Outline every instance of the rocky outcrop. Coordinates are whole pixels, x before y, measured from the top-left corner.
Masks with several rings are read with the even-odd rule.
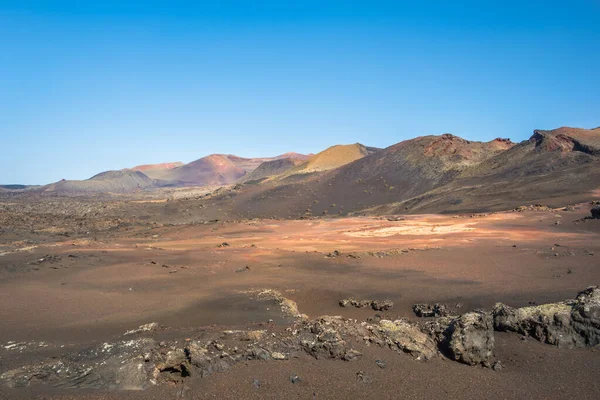
[[[342,307],[349,307],[364,308],[369,307],[377,311],[384,311],[388,310],[392,308],[394,304],[391,300],[359,300],[352,298],[340,300],[339,305]]]
[[[293,318],[304,318],[306,317],[299,312],[297,304],[292,300],[285,297],[278,291],[270,289],[265,289],[258,292],[257,297],[264,300],[268,300],[275,301],[281,308],[282,313],[287,316]]]
[[[562,347],[586,347],[600,344],[600,289],[595,286],[590,287],[579,293],[575,300],[567,300],[562,302],[521,308],[513,308],[501,303],[497,303],[493,311],[494,328],[499,331],[510,331],[533,337],[542,342]]]
[[[493,327],[493,320],[491,314],[483,312],[471,312],[462,315],[451,322],[445,332],[446,340],[442,343],[451,358],[462,363],[470,365],[482,365],[487,367],[491,367],[492,354],[494,345]]]
[[[427,360],[432,358],[438,354],[437,345],[430,336],[424,333],[415,325],[411,324],[404,320],[388,321],[390,320],[381,320],[377,328],[376,333],[385,340],[389,347],[411,355],[419,360]]]
[[[342,337],[342,333],[348,333],[347,320],[340,317],[322,317],[312,322],[308,323],[304,328],[305,332],[310,333],[309,337],[302,335],[299,342],[301,347],[304,351],[318,359],[323,358],[342,358],[350,349],[348,343]]]
[[[162,342],[146,337],[103,344],[55,358],[10,370],[0,375],[0,382],[12,387],[27,386],[33,382],[44,382],[58,387],[139,390],[164,383],[180,383],[191,377],[203,378],[228,369],[237,362],[246,361],[260,362],[286,360],[299,353],[304,353],[319,359],[335,359],[352,362],[362,358],[361,346],[375,345],[411,355],[415,359],[424,361],[443,355],[453,360],[469,365],[480,365],[499,370],[503,367],[499,361],[493,362],[494,330],[516,332],[533,337],[541,341],[563,347],[584,347],[600,345],[600,288],[590,287],[578,294],[575,300],[515,309],[498,302],[492,313],[477,311],[457,316],[439,317],[420,325],[401,319],[359,321],[338,316],[324,316],[310,320],[304,317],[295,319],[285,331],[252,330],[204,331],[197,338]],[[275,300],[287,315],[298,316],[298,310],[277,291],[260,291],[261,297]],[[156,335],[157,323],[142,325],[130,334]]]
[[[142,339],[112,343],[106,343],[75,353],[69,354],[59,359],[50,359],[39,363],[28,365],[8,371],[0,375],[0,380],[10,387],[24,387],[33,382],[44,382],[57,387],[76,388],[101,388],[127,390],[139,390],[147,388],[152,382],[155,364],[146,362],[159,356],[158,345],[153,339],[145,338]]]
[[[153,331],[157,330],[160,326],[157,322],[153,322],[151,323],[145,324],[140,326],[136,329],[132,330],[130,330],[124,333],[125,336],[130,335],[132,335],[140,333]]]
[[[433,305],[427,304],[415,304],[411,307],[413,311],[417,317],[437,317],[446,316],[447,314],[446,306],[438,303]]]

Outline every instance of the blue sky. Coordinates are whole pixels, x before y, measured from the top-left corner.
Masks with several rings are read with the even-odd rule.
[[[193,2],[59,1],[0,1],[0,134],[3,152],[0,158],[0,183],[40,184],[63,179],[85,179],[100,171],[168,161],[188,162],[211,153],[231,153],[243,156],[271,156],[289,151],[317,152],[333,144],[358,142],[383,147],[420,135],[449,132],[473,140],[490,140],[498,136],[526,140],[534,128],[549,129],[565,125],[592,128],[600,125],[600,1],[366,1],[197,1]]]

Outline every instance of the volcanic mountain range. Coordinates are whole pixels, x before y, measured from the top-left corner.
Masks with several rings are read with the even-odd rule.
[[[497,209],[533,201],[573,201],[583,199],[593,191],[600,189],[600,128],[588,129],[562,127],[554,130],[535,130],[530,139],[516,144],[507,139],[496,139],[489,142],[469,141],[450,134],[424,136],[404,141],[381,150],[359,144],[333,146],[315,155],[289,153],[267,158],[244,158],[232,155],[213,154],[185,164],[179,162],[137,166],[130,169],[103,172],[85,181],[61,181],[32,190],[65,194],[122,193],[166,187],[241,184],[236,186],[232,212],[285,217],[333,213],[366,212],[379,213],[402,212],[435,212]]]

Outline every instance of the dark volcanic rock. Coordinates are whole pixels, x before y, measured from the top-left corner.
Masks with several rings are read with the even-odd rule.
[[[445,334],[447,339],[444,344],[451,358],[455,360],[466,364],[473,365],[481,364],[488,367],[491,366],[492,351],[494,346],[493,325],[493,320],[491,314],[480,312],[471,312],[462,315],[451,322]]]
[[[362,356],[363,354],[357,350],[351,349],[348,351],[347,351],[343,358],[344,361],[354,361],[359,360]]]
[[[376,311],[383,311],[388,310],[392,308],[394,304],[391,300],[359,300],[350,298],[346,299],[340,300],[339,305],[342,307],[350,307],[350,306],[358,308],[363,308],[370,307]]]
[[[334,250],[334,251],[327,254],[326,257],[327,258],[336,258],[340,256],[341,254],[338,250]]]
[[[351,298],[347,299],[340,300],[339,305],[342,307],[348,307],[352,306],[358,308],[364,308],[369,306],[371,302],[370,300],[359,300]]]
[[[394,304],[392,301],[388,300],[383,300],[381,301],[377,300],[373,300],[371,303],[371,307],[373,310],[380,311],[384,311],[388,310],[392,308]]]
[[[333,317],[323,317],[316,320],[315,322],[308,325],[308,329],[312,335],[300,340],[300,345],[303,350],[317,359],[322,358],[342,358],[350,349],[347,348],[347,344],[340,333],[344,329],[344,320]]]
[[[438,303],[433,305],[427,304],[414,304],[412,307],[413,311],[417,317],[437,317],[446,316],[447,314],[446,306]]]
[[[364,371],[359,371],[356,373],[356,377],[357,381],[364,383],[370,383],[373,381],[372,377],[371,377],[363,372]]]
[[[513,308],[501,303],[496,304],[493,312],[494,320],[494,328],[499,331],[510,331],[520,333],[546,343],[562,347],[588,347],[600,344],[600,289],[596,286],[590,287],[579,293],[576,300],[569,300],[562,302],[519,308]]]
[[[214,373],[225,371],[238,362],[277,362],[288,359],[299,352],[304,352],[318,359],[359,360],[362,356],[360,344],[387,347],[393,351],[412,355],[416,360],[426,360],[439,356],[441,351],[451,359],[469,365],[481,365],[500,370],[503,364],[492,364],[492,353],[494,346],[493,330],[517,332],[551,344],[567,347],[584,347],[600,345],[600,288],[590,287],[578,294],[576,299],[563,302],[515,309],[498,303],[491,314],[479,311],[467,313],[457,317],[446,316],[427,321],[422,326],[400,319],[393,321],[385,319],[362,321],[336,316],[324,316],[311,320],[305,317],[297,318],[294,323],[283,332],[270,334],[266,331],[240,331],[206,332],[194,339],[164,341],[159,343],[150,337],[102,344],[9,370],[0,375],[0,382],[11,387],[26,386],[33,382],[42,382],[58,387],[118,390],[141,390],[154,385],[184,383],[186,379],[206,377]],[[131,332],[153,334],[158,323],[144,325]],[[385,362],[377,360],[376,365],[385,369]],[[282,295],[264,291],[276,298]]]
[[[301,382],[302,379],[296,374],[294,373],[292,373],[289,378],[291,383],[295,384]]]
[[[591,209],[591,218],[594,219],[600,219],[600,206],[596,206]]]
[[[432,358],[438,354],[437,348],[436,344],[430,336],[422,332],[418,327],[403,320],[389,321],[391,320],[381,320],[378,327],[374,328],[374,332],[380,336],[384,342],[388,344],[390,348],[399,350],[399,351],[410,354],[420,360],[427,360]]]
[[[157,343],[151,339],[144,338],[139,340],[123,341],[111,344],[107,343],[78,352],[69,354],[61,359],[52,359],[10,370],[0,375],[0,380],[10,387],[24,387],[33,382],[46,382],[57,387],[82,388],[102,388],[128,390],[139,390],[147,388],[151,383],[149,377],[153,376],[155,370],[159,372],[154,362],[147,362],[143,354],[148,354],[147,360],[160,359]]]

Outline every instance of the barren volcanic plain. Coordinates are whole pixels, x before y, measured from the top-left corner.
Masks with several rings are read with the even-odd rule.
[[[599,184],[597,130],[565,130],[536,132],[531,140],[517,145],[505,140],[477,144],[449,135],[420,138],[381,150],[372,148],[335,169],[292,175],[302,162],[271,163],[260,169],[260,179],[244,182],[242,177],[252,171],[240,169],[241,183],[218,187],[161,186],[128,191],[134,176],[151,186],[157,182],[138,172],[111,173],[102,180],[102,187],[118,187],[118,192],[89,194],[86,190],[98,181],[29,189],[0,190],[0,399],[192,399],[217,398],[382,399],[480,398],[598,399],[600,362],[600,251]],[[263,176],[268,172],[285,170],[280,177]],[[77,187],[76,193],[60,193],[66,187]],[[531,154],[536,163],[522,161]]]

